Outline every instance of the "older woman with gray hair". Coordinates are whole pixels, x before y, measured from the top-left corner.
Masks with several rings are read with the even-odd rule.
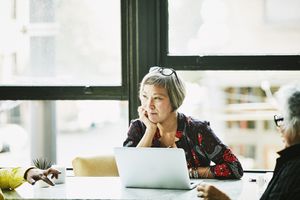
[[[149,73],[144,76],[140,86],[140,94],[141,106],[138,108],[139,118],[132,121],[128,131],[128,136],[122,145],[129,147],[153,147],[182,148],[185,152],[186,158],[191,178],[206,178],[229,179],[236,179],[242,177],[243,173],[242,167],[238,159],[233,153],[217,136],[212,130],[209,122],[199,120],[178,112],[177,110],[183,103],[185,96],[185,85],[174,69],[155,66],[150,68]]]
[[[284,149],[278,152],[280,158],[277,158],[273,176],[266,189],[260,199],[263,200],[279,200],[300,199],[300,128],[300,82],[294,82],[294,83],[281,87],[276,94],[281,115],[274,115],[274,121],[276,126],[282,137],[285,146]],[[212,185],[207,184],[203,184],[197,187],[198,192],[198,196],[203,198],[206,200],[212,200],[216,199],[223,200],[229,200],[230,198],[223,192]]]

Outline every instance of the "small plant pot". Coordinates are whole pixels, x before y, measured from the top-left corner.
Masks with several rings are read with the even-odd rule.
[[[52,169],[53,168],[61,172],[62,173],[58,175],[58,179],[54,178],[50,180],[56,184],[61,184],[65,183],[66,175],[66,168],[63,166],[56,165],[52,165]]]

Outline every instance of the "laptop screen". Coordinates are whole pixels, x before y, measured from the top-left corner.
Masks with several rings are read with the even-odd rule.
[[[191,189],[195,187],[198,183],[192,184],[191,183],[188,172],[187,164],[185,156],[184,150],[179,148],[146,148],[124,147],[115,147],[114,150],[117,165],[122,184],[126,187],[153,188],[183,189]]]

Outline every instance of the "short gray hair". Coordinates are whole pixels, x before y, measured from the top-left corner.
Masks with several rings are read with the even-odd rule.
[[[166,89],[169,97],[172,108],[172,112],[178,109],[182,104],[184,100],[186,93],[186,91],[184,83],[178,75],[174,69],[174,74],[170,75],[164,75],[158,70],[154,70],[145,75],[141,82],[140,87],[139,95],[141,95],[145,85],[151,85],[158,86],[162,87]]]
[[[293,138],[300,138],[300,82],[294,82],[288,85],[282,86],[276,94],[280,108],[284,118],[284,127],[289,135]]]

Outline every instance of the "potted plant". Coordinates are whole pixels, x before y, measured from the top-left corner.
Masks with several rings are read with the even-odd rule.
[[[34,159],[33,162],[34,166],[40,169],[46,170],[47,169],[51,167],[53,163],[50,161],[44,158],[36,158],[38,159]]]

